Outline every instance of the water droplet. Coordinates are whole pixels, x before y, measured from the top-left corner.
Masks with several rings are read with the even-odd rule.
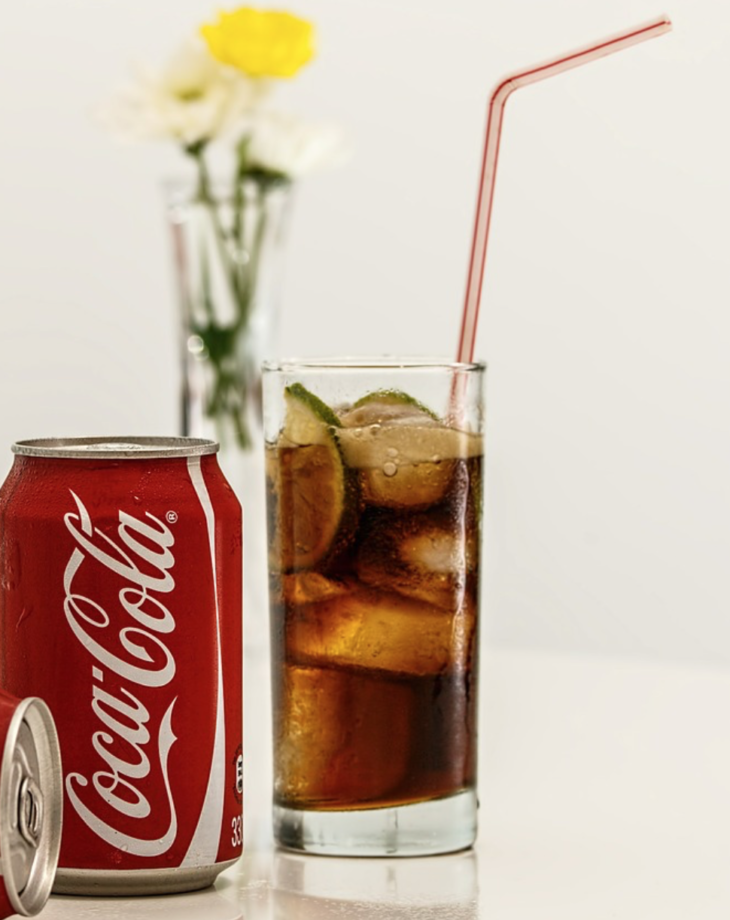
[[[206,350],[204,340],[198,335],[194,334],[189,337],[187,343],[188,351],[192,354],[197,356],[203,354]]]
[[[380,433],[381,427],[380,423],[375,423],[370,425],[368,429],[369,432],[372,437],[376,437]]]
[[[439,463],[441,460],[441,456],[438,454],[434,454],[431,459],[431,462],[435,463]]]
[[[398,456],[398,449],[393,447],[389,447],[386,452],[389,457],[394,458]]]
[[[394,476],[397,472],[397,468],[396,464],[392,461],[386,461],[383,466],[383,472],[386,476],[390,477]]]

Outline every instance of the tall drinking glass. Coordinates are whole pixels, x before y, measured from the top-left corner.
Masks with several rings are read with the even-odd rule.
[[[484,366],[427,359],[389,360],[327,359],[264,364],[264,388],[271,618],[274,739],[274,830],[279,846],[334,855],[416,855],[455,851],[472,845],[476,832],[476,756],[479,578],[482,487]]]

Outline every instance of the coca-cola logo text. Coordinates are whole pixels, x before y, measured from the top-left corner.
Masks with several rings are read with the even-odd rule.
[[[100,726],[90,737],[90,746],[102,761],[90,777],[77,771],[66,776],[66,792],[75,810],[91,830],[109,844],[138,856],[153,857],[168,851],[177,834],[177,815],[168,773],[168,754],[176,739],[171,724],[176,698],[172,698],[157,725],[150,724],[151,715],[140,696],[171,684],[177,663],[164,638],[175,629],[175,617],[162,600],[176,587],[172,576],[174,535],[163,522],[147,511],[144,520],[119,510],[116,541],[95,527],[82,500],[71,490],[78,511],[65,514],[64,521],[76,544],[64,572],[64,610],[68,625],[91,657],[90,707]],[[83,566],[101,566],[110,579],[117,575],[124,582],[112,604],[74,591],[74,580]],[[166,791],[166,832],[151,839],[144,835],[145,821],[159,805],[144,794],[145,785],[160,776]],[[114,819],[104,820],[97,814],[107,806],[117,813],[122,830]],[[139,822],[139,834],[129,833],[130,819]]]

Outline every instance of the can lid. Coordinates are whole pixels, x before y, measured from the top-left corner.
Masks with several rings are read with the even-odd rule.
[[[43,908],[51,892],[59,856],[62,820],[62,778],[59,743],[51,713],[44,702],[36,697],[21,701],[14,713],[7,733],[0,772],[0,846],[3,880],[7,897],[16,912],[25,916],[35,915]]]
[[[19,441],[12,445],[12,451],[18,455],[54,458],[105,459],[139,459],[182,458],[216,453],[219,448],[217,442],[203,438],[172,437],[111,436],[104,437],[45,438]]]

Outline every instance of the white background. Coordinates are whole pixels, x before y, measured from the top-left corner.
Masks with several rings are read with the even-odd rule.
[[[343,124],[356,152],[349,165],[301,184],[290,238],[280,352],[285,353],[455,353],[487,96],[501,74],[667,12],[676,24],[672,34],[517,93],[508,104],[477,353],[489,362],[485,624],[491,642],[730,665],[729,310],[730,142],[728,135],[730,8],[714,0],[670,0],[664,10],[652,0],[301,0],[290,9],[317,21],[320,58],[279,95],[278,106]],[[181,170],[182,158],[165,146],[123,146],[109,138],[94,122],[94,112],[140,61],[155,65],[216,8],[203,0],[6,0],[0,42],[0,405],[0,473],[10,465],[9,444],[17,438],[61,434],[176,432],[175,311],[162,204],[161,181]]]

